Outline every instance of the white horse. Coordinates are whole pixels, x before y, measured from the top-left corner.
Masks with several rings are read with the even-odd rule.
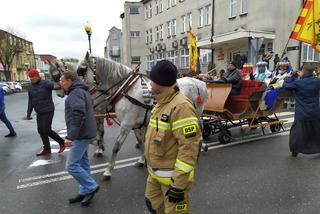
[[[129,133],[134,129],[135,134],[142,150],[144,149],[143,143],[150,115],[148,110],[130,101],[128,97],[122,97],[119,101],[115,103],[114,109],[117,116],[117,120],[120,121],[120,133],[113,148],[111,160],[103,174],[105,179],[110,179],[111,175],[111,172],[114,168],[116,157]],[[92,56],[87,53],[84,59],[79,65],[80,75],[83,75],[86,82],[90,84],[96,83],[98,88],[100,89],[100,94],[99,98],[103,97],[107,97],[107,91],[114,91],[118,88],[112,88],[117,83],[121,84],[126,81],[132,72],[130,68],[108,59],[99,57]],[[181,92],[189,98],[193,103],[200,118],[201,115],[204,109],[204,105],[207,99],[207,91],[206,84],[199,80],[193,78],[185,77],[177,80]],[[127,95],[143,105],[146,101],[142,84],[146,83],[147,87],[151,90],[150,79],[144,74],[140,74],[138,81],[134,82],[131,88],[127,91]],[[140,166],[145,162],[143,154],[138,161]],[[200,95],[203,101],[199,102],[199,97]]]
[[[74,60],[71,61],[73,62],[62,60],[57,60],[57,59],[50,62],[51,61],[48,62],[50,66],[49,68],[49,72],[53,81],[55,88],[59,88],[60,86],[60,78],[63,73],[64,72],[68,70],[70,71],[77,72],[78,67],[78,63]],[[103,141],[104,133],[104,118],[96,118],[97,132],[96,138],[91,142],[93,144],[98,146],[98,148],[95,152],[96,157],[97,156],[102,156],[104,149]],[[94,110],[95,114],[101,114],[105,113],[106,107],[106,102],[102,102],[104,101],[104,97],[98,97],[99,93],[98,91],[94,91],[91,95],[94,101],[99,103],[99,105],[94,105]],[[56,90],[56,94],[60,97],[64,97],[65,95],[64,91],[62,90]],[[95,84],[88,84],[89,88]]]

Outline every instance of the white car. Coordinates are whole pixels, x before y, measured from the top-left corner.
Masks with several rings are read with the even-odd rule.
[[[12,91],[15,92],[21,92],[22,91],[22,87],[20,83],[14,82],[6,82],[9,86]]]
[[[12,92],[12,91],[9,86],[8,84],[1,82],[0,84],[0,88],[1,86],[2,88],[3,89],[5,94],[8,95],[6,94],[11,94]]]

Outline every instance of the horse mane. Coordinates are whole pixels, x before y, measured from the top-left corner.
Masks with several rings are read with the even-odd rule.
[[[132,69],[124,65],[109,59],[101,57],[96,57],[96,61],[97,79],[99,79],[102,81],[107,80],[107,82],[112,83],[118,82],[119,80],[124,78],[127,77],[132,70]]]

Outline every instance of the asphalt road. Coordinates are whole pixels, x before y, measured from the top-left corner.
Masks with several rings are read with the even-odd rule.
[[[0,214],[86,213],[95,213],[136,214],[147,213],[144,202],[144,191],[147,174],[144,168],[136,168],[132,166],[141,152],[135,148],[135,141],[132,133],[128,138],[119,154],[118,161],[111,181],[102,181],[103,170],[111,155],[112,146],[115,141],[118,130],[118,126],[106,127],[105,141],[107,145],[107,150],[102,158],[93,158],[94,146],[90,146],[90,156],[93,175],[101,187],[90,207],[83,208],[79,204],[69,205],[66,199],[77,194],[78,188],[77,184],[64,169],[68,151],[61,154],[54,153],[49,157],[36,157],[35,153],[41,148],[41,142],[36,130],[35,117],[32,121],[21,120],[25,115],[27,104],[27,97],[25,93],[11,95],[6,97],[6,111],[17,132],[18,136],[12,139],[7,139],[3,137],[8,131],[0,121]],[[210,146],[208,152],[202,152],[196,171],[194,187],[192,193],[192,213],[200,214],[204,213],[229,214],[294,214],[298,213],[309,214],[319,213],[320,205],[318,201],[320,197],[320,155],[300,155],[296,158],[292,158],[288,151],[288,132],[263,137],[260,129],[253,131],[245,130],[241,133],[246,137],[242,139],[240,129],[235,129],[231,131],[235,139],[229,145],[220,145],[214,135],[208,141]],[[56,111],[53,126],[63,137],[65,128],[64,119],[64,100],[55,96]],[[287,112],[280,117],[293,121],[293,113]],[[250,140],[245,138],[255,133],[256,137]],[[51,148],[58,148],[58,145],[53,142]]]

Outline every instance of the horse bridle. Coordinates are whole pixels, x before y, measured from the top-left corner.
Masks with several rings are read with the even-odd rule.
[[[84,66],[80,65],[77,70],[78,77],[79,76],[80,76],[84,78],[87,72],[88,68],[89,68],[93,71],[95,83],[96,81],[96,76],[97,62],[96,57],[89,57],[94,60],[93,64],[93,68],[91,65],[90,60],[90,58],[86,66]]]
[[[61,67],[57,61],[55,61],[56,69],[58,70],[53,71],[51,75],[52,75],[52,79],[56,82],[59,82],[61,77],[64,72],[69,70],[68,69],[68,68],[66,64],[62,59],[61,61],[62,63],[65,70],[65,71]]]

